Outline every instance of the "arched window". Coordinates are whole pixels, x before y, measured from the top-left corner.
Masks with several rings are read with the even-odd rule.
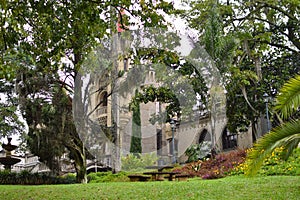
[[[227,128],[226,126],[225,129],[223,131],[222,136],[222,140],[223,150],[232,149],[236,147],[237,147],[237,135],[235,134],[230,133]]]
[[[104,92],[102,92],[100,96],[100,100],[101,106],[107,106],[107,98],[108,94],[105,90]]]
[[[97,117],[104,117],[102,116],[107,114],[108,95],[109,94],[105,91],[102,91],[99,95],[97,99],[98,99],[97,102],[98,103],[96,113]],[[100,123],[105,122],[106,122],[106,117],[104,118],[99,118],[99,120],[101,119]]]
[[[198,159],[204,159],[202,158],[210,156],[211,152],[212,144],[211,140],[211,136],[209,132],[208,133],[207,129],[203,129],[205,130],[202,130],[201,134],[199,134],[198,143],[199,144],[197,144],[200,149],[200,151],[198,155]]]
[[[209,132],[205,129],[201,132],[201,133],[199,137],[198,142],[199,144],[203,142],[204,141],[211,141],[211,137]]]

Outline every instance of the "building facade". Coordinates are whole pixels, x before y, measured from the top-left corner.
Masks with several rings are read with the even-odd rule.
[[[216,100],[212,109],[215,112],[201,112],[196,109],[191,120],[182,122],[178,121],[173,131],[169,123],[160,123],[151,124],[149,120],[152,116],[162,111],[166,105],[159,102],[149,102],[146,104],[140,103],[142,153],[155,153],[163,164],[171,163],[172,158],[175,154],[177,162],[184,163],[187,159],[185,153],[186,149],[192,145],[199,144],[204,141],[210,142],[212,149],[217,152],[227,151],[237,148],[247,148],[252,146],[252,137],[251,128],[246,132],[238,135],[230,133],[227,128],[227,120],[225,112],[225,99],[215,95]],[[129,105],[134,95],[136,90],[140,90],[147,85],[152,85],[156,87],[160,85],[156,80],[155,75],[155,71],[150,68],[144,72],[145,76],[144,82],[133,87],[122,94],[119,94],[117,100],[117,110],[114,111],[114,97],[113,90],[114,86],[104,78],[110,76],[109,74],[96,76],[92,86],[94,91],[100,90],[92,96],[92,100],[90,106],[90,110],[97,108],[91,117],[102,126],[111,127],[116,123],[119,129],[120,145],[121,155],[125,156],[130,153],[130,147],[132,136],[132,128],[133,118],[132,113],[129,109]],[[110,159],[112,153],[112,143],[108,140],[101,142],[102,155],[98,155],[99,159],[105,158],[107,163],[111,163]],[[119,85],[125,82],[131,69],[127,59],[126,62],[118,62],[117,69],[125,74],[119,79]]]

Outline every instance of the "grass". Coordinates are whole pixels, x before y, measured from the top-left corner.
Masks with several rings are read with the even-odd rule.
[[[254,200],[257,199],[287,199],[291,200],[300,198],[300,176],[275,176],[247,178],[240,176],[232,176],[221,179],[209,180],[192,179],[186,182],[170,182],[166,181],[160,182],[126,182],[104,183],[87,184],[83,185],[76,184],[64,185],[23,186],[19,185],[15,186],[11,185],[0,185],[0,197],[5,200],[16,199],[20,200],[23,199],[37,200],[42,199],[98,199],[206,199],[232,199]]]

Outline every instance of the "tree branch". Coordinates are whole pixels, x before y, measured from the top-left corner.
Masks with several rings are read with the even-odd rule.
[[[281,44],[271,42],[264,40],[259,42],[267,44],[269,44],[269,45],[274,47],[281,48],[285,49],[297,54],[300,52],[296,50],[291,48],[288,46]]]
[[[257,0],[257,2],[263,5],[263,7],[267,7],[271,8],[280,12],[289,18],[295,20],[297,20],[297,18],[292,15],[291,16],[289,12],[287,12],[281,8],[274,5],[268,3],[264,1]]]

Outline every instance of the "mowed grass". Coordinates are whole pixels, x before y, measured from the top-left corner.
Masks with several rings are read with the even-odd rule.
[[[242,176],[234,176],[213,180],[208,180],[192,179],[188,181],[176,182],[170,182],[166,181],[160,182],[127,182],[105,183],[87,184],[83,185],[79,184],[61,185],[22,186],[4,185],[0,185],[0,199],[12,199],[17,200],[24,199],[28,200],[47,199],[94,199],[169,199],[211,199],[215,200],[220,199],[237,199],[242,200],[267,199],[272,199],[276,200],[283,199],[287,200],[300,199],[300,176],[276,176],[262,177],[246,178]]]

